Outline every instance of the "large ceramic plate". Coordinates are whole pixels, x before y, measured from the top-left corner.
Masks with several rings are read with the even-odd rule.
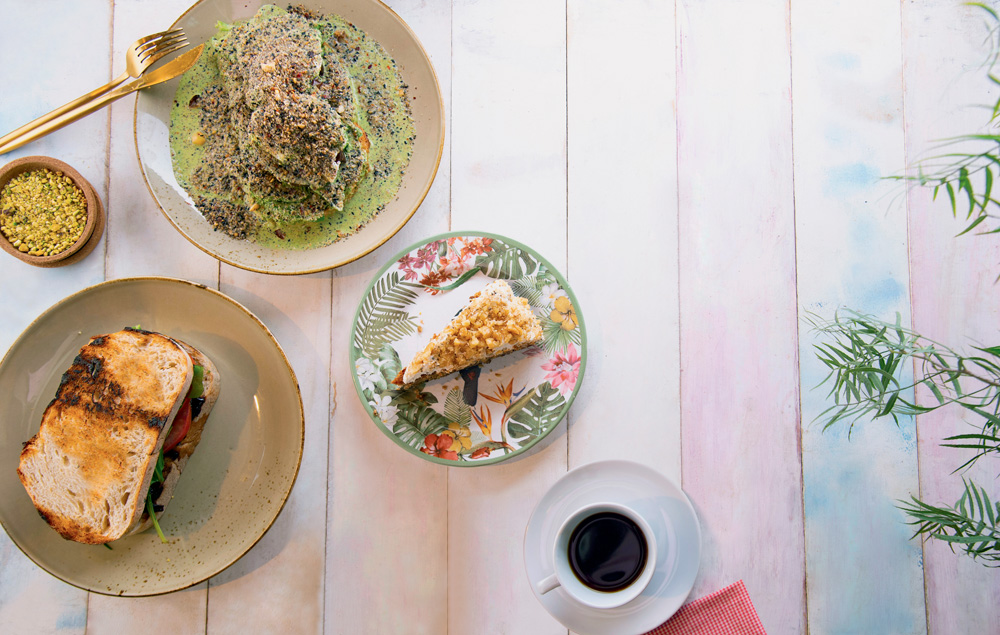
[[[169,145],[169,114],[179,78],[141,91],[136,102],[135,137],[141,170],[155,200],[170,222],[191,242],[217,259],[248,270],[274,274],[301,274],[329,269],[352,261],[372,251],[394,235],[409,219],[423,200],[435,176],[442,154],[444,138],[444,111],[437,79],[426,53],[409,27],[389,8],[377,0],[306,0],[294,3],[324,14],[335,13],[347,19],[376,39],[396,61],[409,91],[416,132],[411,160],[396,198],[368,224],[355,234],[326,247],[306,250],[278,250],[235,239],[213,229],[197,210],[174,176]],[[217,21],[231,22],[251,18],[264,1],[201,0],[181,16],[174,25],[182,27],[192,44],[203,43],[214,34]]]
[[[475,466],[496,463],[524,453],[553,430],[567,412],[579,389],[586,361],[586,332],[576,299],[564,277],[533,249],[504,237],[486,233],[460,232],[431,237],[400,252],[376,275],[359,305],[352,328],[351,357],[356,389],[374,423],[398,445],[421,458],[446,465]],[[465,305],[469,297],[497,277],[507,279],[516,294],[528,299],[543,327],[543,343],[496,359],[483,367],[474,390],[475,404],[469,405],[463,398],[467,380],[455,374],[404,391],[392,390],[389,383],[418,350]],[[462,280],[472,274],[462,285],[450,291],[436,291],[427,287],[444,287]]]
[[[14,343],[0,364],[0,384],[5,396],[0,402],[0,522],[8,535],[29,558],[53,575],[73,585],[104,594],[133,596],[157,594],[189,587],[223,570],[247,552],[267,531],[285,503],[297,475],[303,448],[304,423],[302,404],[294,374],[280,348],[267,328],[245,308],[217,291],[189,282],[166,278],[129,278],[102,283],[64,299],[37,318]],[[39,516],[16,474],[21,445],[37,432],[44,409],[54,395],[61,376],[90,336],[136,325],[171,335],[192,344],[211,358],[220,371],[222,390],[197,450],[188,463],[160,523],[169,543],[163,545],[153,530],[112,542],[112,549],[66,541]]]

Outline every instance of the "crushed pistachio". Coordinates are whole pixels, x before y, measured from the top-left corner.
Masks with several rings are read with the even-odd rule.
[[[67,175],[45,169],[25,172],[13,178],[0,193],[0,231],[20,252],[35,256],[50,256],[63,252],[73,245],[83,233],[87,220],[86,197]]]

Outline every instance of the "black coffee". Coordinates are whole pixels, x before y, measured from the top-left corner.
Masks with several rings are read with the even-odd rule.
[[[569,562],[574,573],[583,584],[597,591],[614,592],[626,588],[638,578],[644,568],[647,557],[647,543],[641,530],[629,517],[613,512],[600,512],[588,517],[578,524],[570,536],[568,547]]]

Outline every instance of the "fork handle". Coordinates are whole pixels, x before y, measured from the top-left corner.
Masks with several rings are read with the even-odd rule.
[[[127,71],[107,84],[88,93],[38,118],[24,125],[0,138],[0,148],[21,136],[40,126],[61,116],[115,88],[128,79],[130,75]]]
[[[83,105],[68,111],[57,117],[35,127],[19,137],[15,137],[5,144],[0,145],[0,155],[9,152],[59,129],[83,117],[103,108],[107,104],[138,90],[146,86],[138,80],[127,85],[107,93]]]

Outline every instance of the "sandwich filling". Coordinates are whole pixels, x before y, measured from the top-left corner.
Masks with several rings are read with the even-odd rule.
[[[168,542],[157,521],[157,515],[165,510],[165,505],[157,502],[163,492],[167,465],[167,455],[173,463],[179,456],[173,450],[185,437],[190,429],[196,406],[199,414],[204,401],[204,367],[193,364],[193,378],[189,392],[170,427],[162,448],[159,453],[150,486],[145,499],[145,513],[142,518],[143,523],[149,519],[162,543]]]

